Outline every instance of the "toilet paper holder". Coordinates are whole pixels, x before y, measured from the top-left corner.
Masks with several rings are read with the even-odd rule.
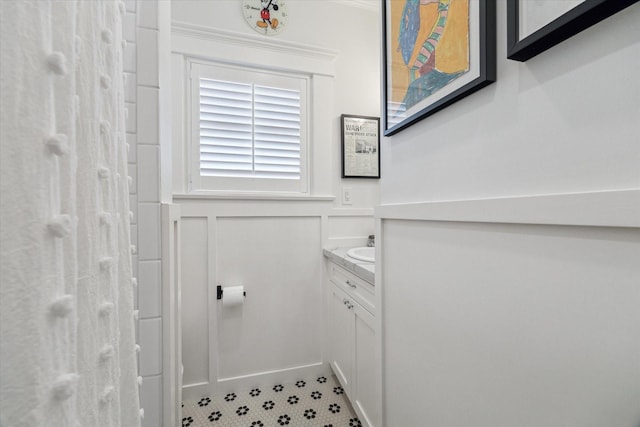
[[[221,285],[217,285],[217,300],[221,300],[223,296],[223,290]],[[242,295],[246,297],[246,291],[244,291]]]

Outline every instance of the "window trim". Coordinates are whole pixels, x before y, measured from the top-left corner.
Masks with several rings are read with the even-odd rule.
[[[295,193],[273,194],[274,198],[334,197],[336,181],[335,167],[339,125],[335,108],[334,82],[340,51],[316,45],[288,41],[283,39],[273,40],[261,36],[181,22],[173,20],[171,28],[172,106],[172,144],[171,167],[173,171],[172,178],[172,195],[192,195],[196,197],[230,197],[235,193],[227,191],[202,190],[194,191],[189,189],[190,135],[189,97],[190,83],[188,61],[205,63],[210,62],[239,65],[251,68],[257,67],[284,72],[297,73],[310,76],[309,99],[312,105],[309,111],[308,174],[309,193]],[[237,193],[248,197],[269,198],[269,193]]]
[[[213,61],[209,61],[193,58],[188,58],[186,63],[189,80],[187,91],[187,166],[187,189],[189,193],[229,193],[275,195],[297,195],[306,196],[310,194],[310,157],[312,141],[312,133],[310,123],[311,111],[313,103],[311,95],[311,75],[293,71],[277,71]],[[297,80],[300,85],[301,95],[300,180],[293,180],[266,178],[238,177],[213,177],[200,175],[200,137],[199,132],[200,120],[199,116],[200,106],[199,96],[200,84],[199,80],[201,76],[219,79],[220,77],[211,75],[216,71],[220,72],[239,73],[243,75],[254,74],[257,81],[251,80],[254,84],[266,85],[270,84],[268,80],[274,79],[279,80],[284,79]]]

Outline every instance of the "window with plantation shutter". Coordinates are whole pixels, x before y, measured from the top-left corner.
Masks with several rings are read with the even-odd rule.
[[[192,183],[196,189],[286,192],[305,192],[306,186],[306,78],[225,66],[214,66],[194,64],[192,71],[192,105],[194,109],[192,128],[192,134],[195,144],[193,156],[198,168],[192,168]]]

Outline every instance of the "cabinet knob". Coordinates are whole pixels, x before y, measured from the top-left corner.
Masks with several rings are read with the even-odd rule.
[[[356,285],[349,282],[351,281],[347,280],[346,283],[349,286],[353,288],[356,288]]]

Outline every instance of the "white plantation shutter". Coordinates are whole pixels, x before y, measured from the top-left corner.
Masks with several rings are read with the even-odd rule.
[[[192,104],[197,108],[197,129],[193,129],[198,143],[197,158],[199,181],[203,189],[265,191],[303,191],[304,171],[305,82],[297,77],[284,77],[244,70],[229,69],[222,67],[200,67],[196,69],[197,101]]]
[[[300,179],[300,93],[295,91],[268,87],[254,86],[254,174],[263,177],[276,177],[286,179]]]
[[[253,151],[252,145],[253,110],[252,89],[251,85],[226,82],[200,78],[200,127],[199,131],[200,139],[200,174],[206,176],[241,176],[252,173]]]

